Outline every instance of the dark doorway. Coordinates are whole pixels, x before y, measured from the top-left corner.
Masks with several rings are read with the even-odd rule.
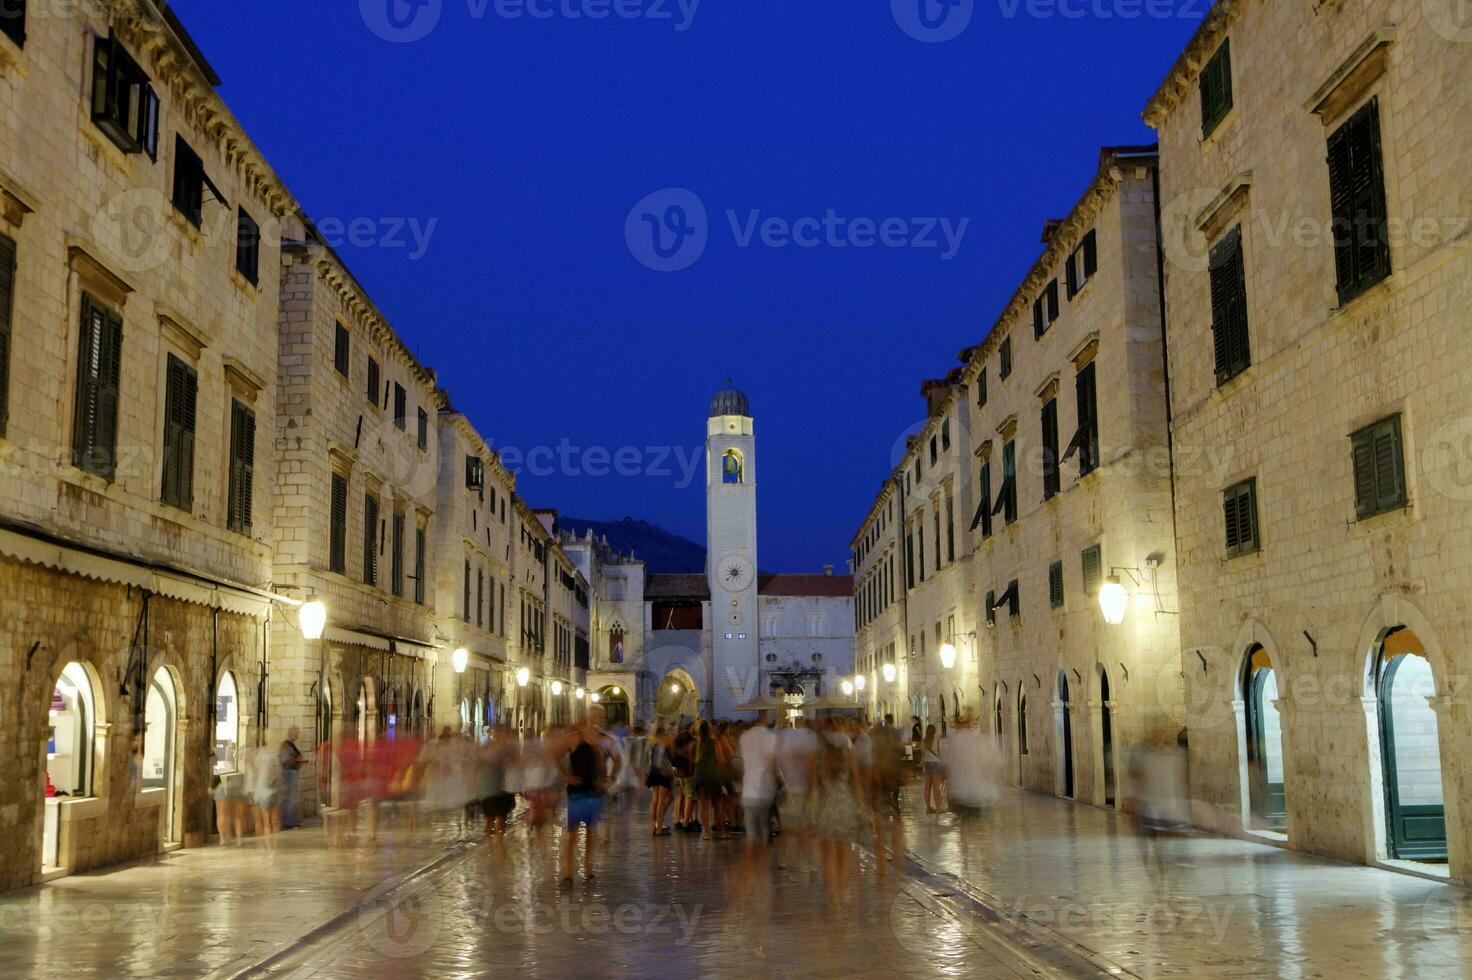
[[[1381,752],[1387,811],[1387,845],[1391,858],[1438,863],[1447,861],[1447,842],[1437,715],[1426,700],[1436,694],[1431,667],[1418,637],[1409,629],[1399,628],[1386,634],[1376,661],[1376,689],[1379,705]]]
[[[1275,703],[1278,697],[1277,675],[1267,651],[1261,645],[1253,645],[1245,657],[1241,684],[1245,713],[1249,798],[1249,827],[1283,833],[1287,828],[1286,798],[1281,723]]]

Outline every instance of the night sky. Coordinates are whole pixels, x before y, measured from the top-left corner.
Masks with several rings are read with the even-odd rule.
[[[957,0],[953,10],[921,0],[701,0],[584,0],[533,0],[540,18],[521,0],[175,1],[177,12],[223,80],[222,96],[391,321],[494,446],[525,455],[519,489],[531,503],[590,518],[639,517],[704,542],[702,443],[710,397],[730,376],[750,397],[757,428],[762,568],[811,572],[846,559],[848,543],[894,460],[897,441],[925,415],[918,384],[955,366],[956,351],[980,339],[1039,252],[1043,219],[1065,214],[1093,176],[1100,145],[1153,142],[1138,115],[1209,5],[1201,0],[1136,0]]]

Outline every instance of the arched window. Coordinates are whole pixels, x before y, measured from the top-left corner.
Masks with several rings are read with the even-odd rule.
[[[740,454],[737,450],[731,449],[725,452],[722,458],[722,483],[727,484],[741,484],[743,480],[743,462]]]
[[[1027,712],[1027,698],[1025,692],[1020,692],[1018,703],[1018,731],[1019,753],[1024,756],[1029,754]]]
[[[220,676],[217,686],[215,698],[216,715],[215,722],[215,749],[214,772],[218,774],[233,772],[239,768],[238,750],[239,746],[240,709],[237,686],[232,673],[227,671]]]
[[[72,662],[65,665],[54,687],[49,712],[50,732],[47,749],[48,796],[62,794],[74,797],[92,796],[93,758],[96,718],[94,694],[87,671],[80,663]]]
[[[150,686],[146,701],[145,716],[146,727],[142,747],[141,788],[167,788],[173,765],[175,718],[175,692],[172,678],[166,669],[161,668],[156,673]]]

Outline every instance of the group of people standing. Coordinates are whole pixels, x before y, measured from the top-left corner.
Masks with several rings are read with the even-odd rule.
[[[229,778],[217,774],[212,777],[211,794],[216,806],[216,819],[221,844],[238,843],[253,830],[254,836],[265,837],[300,826],[299,801],[299,776],[305,758],[297,746],[298,729],[292,728],[285,739],[276,747],[264,745],[245,748],[241,753],[239,777]]]

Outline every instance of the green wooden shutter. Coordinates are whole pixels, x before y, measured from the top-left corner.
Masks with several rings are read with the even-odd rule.
[[[1406,499],[1400,420],[1398,414],[1352,434],[1352,455],[1357,517],[1362,519],[1404,506]]]
[[[117,314],[96,302],[89,294],[83,294],[82,304],[76,409],[73,444],[74,463],[80,468],[112,480],[115,473],[115,452],[121,361],[122,321]]]
[[[1242,536],[1238,521],[1237,487],[1227,488],[1223,495],[1223,505],[1225,528],[1225,542],[1228,555],[1236,554],[1240,546]]]
[[[1045,330],[1044,319],[1044,311],[1043,307],[1044,301],[1043,295],[1040,294],[1035,300],[1033,306],[1033,321],[1035,338],[1041,338]]]
[[[1216,379],[1218,386],[1247,368],[1250,364],[1245,282],[1245,270],[1240,225],[1232,228],[1212,248],[1209,254],[1213,341]]]
[[[350,335],[347,329],[340,323],[335,323],[334,353],[334,366],[337,372],[346,378],[350,372]]]
[[[1083,238],[1083,277],[1085,282],[1097,273],[1097,246],[1095,230],[1091,229]]]
[[[1012,361],[1011,338],[1008,336],[1002,340],[999,351],[999,374],[1002,379],[1009,377],[1012,369]]]
[[[1076,406],[1079,429],[1069,447],[1069,455],[1076,450],[1079,454],[1079,474],[1080,478],[1093,471],[1099,464],[1099,438],[1097,414],[1096,374],[1095,363],[1091,361],[1076,373]]]
[[[10,238],[0,234],[0,435],[5,434],[8,423],[8,388],[15,284],[17,261],[16,243]]]
[[[979,407],[986,405],[988,397],[987,386],[987,376],[984,368],[978,373],[977,380],[978,391],[977,394],[977,402]]]
[[[379,526],[379,504],[377,498],[370,493],[364,497],[363,561],[363,580],[365,584],[376,585],[378,580]]]
[[[1063,582],[1063,567],[1061,561],[1056,561],[1049,566],[1049,592],[1050,604],[1052,608],[1062,607],[1064,601]]]
[[[426,543],[427,545],[425,528],[416,527],[415,536],[415,544],[416,550],[414,600],[417,605],[425,605]]]
[[[255,414],[241,402],[232,400],[229,481],[227,500],[227,525],[230,530],[249,534],[253,523],[253,482],[255,427]]]
[[[338,474],[333,474],[331,478],[330,555],[330,570],[339,573],[346,573],[346,551],[348,486],[346,478]]]
[[[192,510],[192,489],[198,384],[197,372],[170,353],[167,357],[164,419],[162,499],[165,503],[186,511]]]
[[[1225,39],[1203,68],[1199,77],[1203,137],[1210,135],[1232,107],[1233,102],[1230,59],[1229,39]]]
[[[391,591],[394,596],[399,597],[403,595],[404,576],[403,558],[405,523],[404,515],[395,512],[392,519],[391,556]]]
[[[1102,582],[1102,553],[1100,545],[1093,545],[1081,552],[1081,560],[1082,576],[1086,595],[1092,597],[1096,595]]]
[[[1057,408],[1056,399],[1050,399],[1043,407],[1041,413],[1041,421],[1043,452],[1043,480],[1044,500],[1048,499],[1060,492],[1061,486],[1059,460]]]
[[[1059,302],[1059,294],[1058,281],[1055,279],[1050,281],[1045,294],[1047,302],[1047,319],[1050,326],[1058,318],[1060,309]]]
[[[994,590],[989,590],[986,594],[984,614],[985,612],[985,621],[988,626],[995,626],[995,615],[996,599]]]
[[[1247,480],[1227,488],[1223,494],[1223,509],[1226,551],[1228,558],[1257,551],[1259,546],[1255,480]]]
[[[1065,266],[1067,295],[1070,300],[1077,294],[1080,283],[1078,273],[1077,262],[1080,257],[1079,250],[1075,249],[1069,256]]]

